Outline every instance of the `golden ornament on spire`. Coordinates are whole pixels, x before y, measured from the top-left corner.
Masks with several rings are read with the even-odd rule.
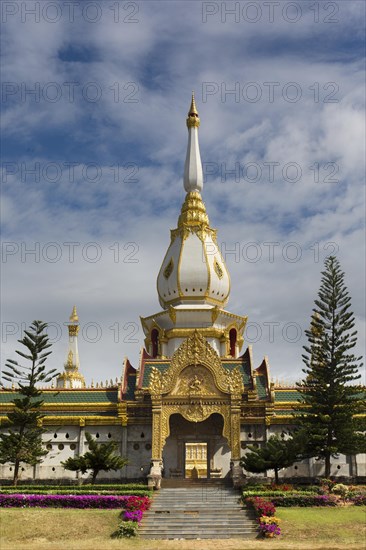
[[[200,124],[200,121],[195,101],[194,92],[192,92],[192,96],[191,105],[188,113],[188,117],[186,121],[187,125],[188,128],[195,127],[199,128]]]
[[[78,322],[79,320],[75,304],[73,307],[73,309],[71,315],[69,319],[72,322]]]

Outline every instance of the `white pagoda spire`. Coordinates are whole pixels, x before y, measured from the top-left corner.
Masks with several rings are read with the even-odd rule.
[[[184,188],[187,193],[194,192],[201,192],[203,187],[203,179],[202,166],[199,146],[198,133],[200,122],[195,102],[194,93],[192,93],[192,99],[190,108],[188,114],[187,121],[186,121],[189,133],[187,151],[184,172]]]
[[[80,362],[79,357],[78,346],[79,318],[76,310],[76,306],[74,306],[69,320],[68,328],[69,336],[68,347],[66,361],[64,365],[64,373],[58,376],[57,381],[57,388],[80,388],[85,387],[85,381],[83,376],[79,371]]]

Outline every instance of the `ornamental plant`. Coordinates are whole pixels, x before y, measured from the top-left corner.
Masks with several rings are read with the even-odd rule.
[[[83,455],[75,457],[70,457],[65,461],[61,463],[65,469],[73,471],[81,471],[83,474],[90,470],[92,475],[91,484],[95,483],[96,478],[100,471],[108,471],[112,470],[116,471],[123,468],[128,462],[128,460],[116,454],[117,444],[115,441],[111,441],[104,443],[99,443],[92,437],[90,433],[86,432],[85,436],[89,446],[89,450]]]
[[[343,501],[344,505],[349,495],[349,489],[346,485],[339,483],[340,484],[335,484],[332,490],[333,493],[340,496]]]
[[[271,502],[259,497],[254,497],[250,498],[250,497],[246,499],[246,502],[253,507],[257,515],[261,517],[262,516],[274,516],[275,514],[275,507]]]
[[[119,525],[116,531],[113,532],[111,536],[113,538],[131,538],[137,536],[137,523],[133,521],[122,521]]]
[[[146,496],[142,497],[138,496],[131,496],[126,503],[125,509],[128,511],[135,511],[137,510],[143,512],[147,511],[150,507],[151,504],[151,500]]]
[[[131,521],[139,523],[141,522],[143,515],[143,514],[142,510],[133,510],[131,511],[124,511],[123,515],[123,519],[126,521]]]
[[[40,321],[35,320],[25,332],[23,338],[17,341],[24,346],[24,351],[15,350],[17,354],[23,358],[22,363],[12,359],[6,361],[6,369],[2,375],[2,379],[17,385],[18,389],[12,401],[13,409],[7,415],[7,433],[0,434],[0,464],[10,463],[14,465],[13,484],[16,487],[19,477],[19,469],[21,464],[35,465],[40,463],[48,452],[45,448],[41,437],[45,432],[41,425],[44,416],[41,412],[43,403],[42,392],[38,387],[40,383],[44,384],[51,381],[57,374],[56,369],[46,370],[46,361],[51,352],[46,350],[51,347],[46,331],[47,324]],[[25,360],[28,364],[22,364]]]
[[[313,311],[310,328],[305,331],[308,341],[304,348],[303,358],[305,365],[303,371],[306,377],[297,385],[300,398],[294,410],[294,421],[303,435],[304,447],[301,454],[303,458],[314,457],[324,460],[325,468],[325,477],[329,479],[331,468],[331,457],[336,458],[340,454],[353,455],[366,452],[365,420],[363,415],[365,411],[365,401],[363,389],[359,386],[361,362],[362,357],[356,357],[353,352],[357,342],[357,333],[355,329],[355,318],[351,309],[351,299],[344,281],[344,274],[336,257],[330,256],[325,260],[320,287]]]
[[[272,491],[294,491],[294,487],[292,484],[288,484],[284,483],[285,484],[279,484],[273,483],[269,485],[269,490]]]
[[[281,530],[278,524],[282,521],[280,519],[273,516],[271,517],[265,516],[259,517],[259,528],[260,532],[264,537],[268,537],[272,538],[281,534]]]

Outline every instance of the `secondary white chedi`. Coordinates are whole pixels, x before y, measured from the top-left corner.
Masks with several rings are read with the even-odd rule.
[[[64,372],[58,376],[56,384],[58,388],[81,388],[85,387],[85,380],[83,376],[79,371],[80,364],[78,346],[79,318],[76,310],[76,306],[74,306],[70,317],[70,323],[68,324],[69,340],[66,361],[64,365]]]

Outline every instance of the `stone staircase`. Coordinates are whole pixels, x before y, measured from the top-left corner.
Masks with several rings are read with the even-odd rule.
[[[166,480],[163,486],[154,496],[151,509],[145,513],[139,531],[140,537],[146,539],[204,539],[255,538],[257,534],[257,524],[254,516],[249,511],[242,509],[239,503],[239,493],[229,486],[213,481],[208,481],[204,483],[199,480],[195,482],[179,483]]]

